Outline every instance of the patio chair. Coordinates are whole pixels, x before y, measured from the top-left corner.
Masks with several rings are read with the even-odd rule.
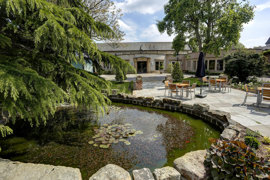
[[[169,81],[164,81],[165,87],[164,97],[165,95],[166,97],[166,93],[169,89]]]
[[[231,92],[232,87],[231,89],[233,78],[232,78],[225,84],[224,85],[225,91],[228,87],[228,92]]]
[[[172,98],[172,94],[175,93],[176,95],[177,96],[178,96],[178,92],[179,92],[178,88],[176,84],[173,84],[169,83],[169,91]]]
[[[268,89],[264,89],[263,87],[262,92],[262,101],[266,100],[264,101],[270,101],[270,90]]]
[[[191,87],[187,87],[189,88],[187,89],[189,94],[190,94],[192,100],[192,91],[194,94],[194,98],[195,96],[195,92],[197,84],[198,83],[193,83]]]
[[[247,83],[244,87],[244,88],[246,92],[246,93],[243,103],[240,105],[243,106],[246,104],[247,98],[248,97],[255,97],[258,95],[256,94],[255,94],[252,92],[251,91],[248,87]]]
[[[217,84],[216,79],[210,79],[209,82],[209,91],[212,91],[212,87],[215,87],[215,91],[217,87]]]

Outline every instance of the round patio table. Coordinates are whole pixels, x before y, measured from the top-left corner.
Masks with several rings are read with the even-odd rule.
[[[219,90],[221,93],[221,86],[222,84],[227,82],[227,80],[225,79],[216,79],[216,82],[219,83]]]
[[[181,83],[179,83],[175,84],[178,85],[176,86],[182,90],[181,95],[182,97],[183,95],[183,88],[186,88],[190,86],[189,84]],[[188,90],[186,93],[186,97],[188,97]]]

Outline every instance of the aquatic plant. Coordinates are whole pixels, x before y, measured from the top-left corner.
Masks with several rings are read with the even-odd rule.
[[[205,162],[205,167],[206,165],[208,171],[213,179],[231,179],[229,178],[236,179],[257,179],[268,178],[270,171],[270,162],[263,158],[257,157],[254,151],[243,142],[241,141],[222,141],[218,140],[217,143],[213,144],[209,150],[208,150]]]
[[[142,131],[136,131],[135,129],[131,129],[131,124],[123,124],[125,125],[119,124],[115,124],[111,125],[105,124],[104,125],[99,128],[100,129],[95,128],[94,130],[96,134],[91,138],[94,139],[90,141],[87,143],[96,147],[104,148],[105,149],[109,148],[112,144],[116,144],[120,142],[124,142],[126,145],[130,145],[131,144],[126,138],[140,134],[144,134],[143,133]]]

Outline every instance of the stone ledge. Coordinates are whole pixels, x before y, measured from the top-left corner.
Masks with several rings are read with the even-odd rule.
[[[56,166],[40,164],[25,163],[17,162],[12,161],[4,159],[0,159],[0,179],[3,180],[9,180],[13,179],[14,180],[34,180],[38,179],[51,180],[80,180],[82,179],[80,171],[78,168],[65,167],[61,166]]]

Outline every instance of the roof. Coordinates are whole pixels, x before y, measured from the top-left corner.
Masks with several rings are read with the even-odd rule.
[[[267,42],[264,44],[269,45],[270,43],[270,37]]]
[[[108,52],[123,51],[163,51],[174,51],[174,49],[172,47],[172,42],[122,42],[120,43],[97,43],[98,48],[102,51]],[[185,51],[189,51],[190,50],[189,46],[185,46]]]

